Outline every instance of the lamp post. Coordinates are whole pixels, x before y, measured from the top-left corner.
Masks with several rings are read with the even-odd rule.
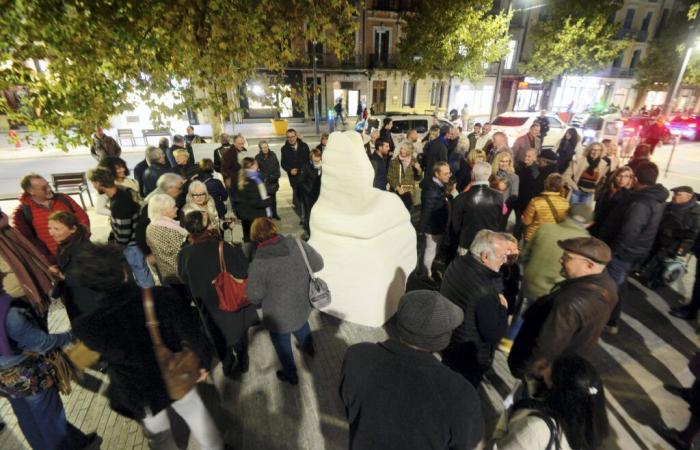
[[[319,114],[319,110],[317,90],[317,74],[316,69],[317,65],[316,50],[317,42],[313,40],[313,44],[312,59],[313,57],[312,65],[313,87],[314,118],[315,124],[315,129],[316,135],[320,135],[319,123],[320,119]]]
[[[490,113],[489,121],[492,122],[497,114],[497,106],[499,101],[500,93],[500,88],[504,63],[505,56],[498,61],[498,66],[492,100],[492,105]],[[503,10],[507,12],[510,11],[511,4],[511,0],[506,0],[504,5]],[[508,34],[510,30],[510,20],[508,26]]]
[[[698,24],[700,24],[700,14],[697,14],[691,25],[688,37],[686,43],[686,48],[683,60],[681,64],[675,73],[670,94],[666,99],[664,112],[667,117],[672,113],[672,109],[686,70],[692,55],[693,47],[697,45],[697,34]]]

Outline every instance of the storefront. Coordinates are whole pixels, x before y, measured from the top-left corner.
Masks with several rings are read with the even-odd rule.
[[[513,107],[513,111],[537,111],[540,107],[543,95],[544,95],[544,88],[542,80],[531,77],[525,77],[522,81],[518,82],[515,101]]]

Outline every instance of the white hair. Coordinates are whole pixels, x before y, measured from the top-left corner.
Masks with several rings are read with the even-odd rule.
[[[186,203],[194,203],[193,197],[192,195],[196,190],[200,190],[204,192],[204,193],[208,195],[208,190],[205,184],[199,180],[195,180],[190,183],[188,188],[188,192],[186,198]]]
[[[148,206],[148,210],[149,218],[153,220],[162,216],[164,211],[175,206],[175,200],[170,196],[166,194],[156,194],[149,199]]]
[[[473,257],[480,259],[483,254],[486,253],[487,259],[491,260],[495,258],[495,253],[494,246],[497,241],[506,241],[505,237],[500,233],[487,229],[483,229],[478,232],[470,245],[469,250]]]
[[[154,163],[157,163],[164,154],[164,153],[160,148],[153,146],[149,146],[145,152],[145,158],[148,164],[150,165]]]
[[[488,182],[489,178],[492,173],[492,169],[491,165],[485,162],[481,161],[482,162],[477,162],[474,166],[472,170],[472,176],[474,181],[481,182]]]

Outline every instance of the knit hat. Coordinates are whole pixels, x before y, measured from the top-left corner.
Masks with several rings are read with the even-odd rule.
[[[426,290],[416,290],[405,294],[400,301],[396,315],[399,334],[403,342],[418,347],[435,352],[443,350],[450,342],[452,331],[464,321],[463,310],[436,291]]]

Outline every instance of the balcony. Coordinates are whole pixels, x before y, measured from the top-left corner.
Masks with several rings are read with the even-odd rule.
[[[317,68],[320,70],[357,70],[388,69],[397,67],[397,55],[355,54],[345,59],[339,59],[334,53],[324,53],[322,54],[317,54]],[[309,69],[313,67],[312,54],[308,54],[290,65],[291,69],[298,68]]]
[[[634,69],[626,68],[628,69],[617,67],[612,67],[605,69],[595,73],[594,76],[603,77],[610,77],[631,78],[634,76]]]

